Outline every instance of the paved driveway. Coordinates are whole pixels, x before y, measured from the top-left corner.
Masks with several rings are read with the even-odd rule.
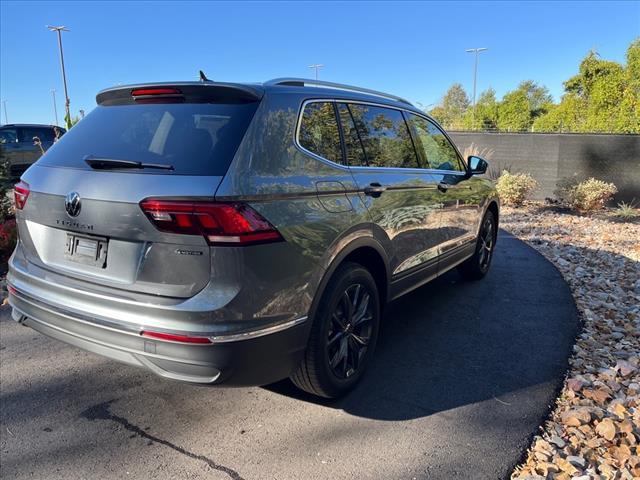
[[[263,388],[217,389],[175,383],[53,341],[11,321],[6,308],[0,315],[0,465],[2,478],[73,479],[77,478],[330,479],[354,478],[397,479],[505,478],[524,453],[560,387],[575,334],[579,327],[570,292],[557,271],[535,251],[502,231],[492,269],[484,281],[464,284],[454,272],[394,303],[388,312],[373,366],[361,386],[347,398],[336,402],[320,402],[296,392],[286,381]]]

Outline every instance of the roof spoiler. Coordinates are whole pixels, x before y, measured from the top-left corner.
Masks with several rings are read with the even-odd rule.
[[[249,103],[258,101],[264,96],[264,90],[259,86],[252,86],[240,84],[207,81],[203,82],[171,82],[136,84],[113,87],[100,91],[96,97],[97,104],[105,106],[134,104],[139,103],[142,96],[132,94],[137,91],[152,91],[165,92],[172,89],[172,94],[157,94],[155,103],[163,103],[163,99],[169,103],[215,103]],[[145,103],[149,103],[149,95],[144,95]]]

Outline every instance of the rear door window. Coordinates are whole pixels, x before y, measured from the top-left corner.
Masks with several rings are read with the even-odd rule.
[[[423,157],[423,161],[428,167],[432,169],[463,172],[465,169],[454,147],[444,134],[435,124],[424,118],[410,113],[406,113],[409,124],[411,127],[417,148]]]
[[[205,103],[119,105],[115,106],[99,106],[56,142],[39,161],[40,165],[90,169],[84,161],[85,157],[138,161],[148,163],[173,165],[174,171],[150,169],[126,171],[135,173],[156,174],[209,175],[214,176],[224,175],[240,143],[257,108],[258,102],[244,103],[215,104]]]
[[[312,153],[336,163],[343,163],[339,131],[334,108],[333,102],[312,102],[305,105],[301,121],[298,141],[301,146]]]
[[[401,111],[393,109],[363,104],[349,104],[349,108],[365,151],[368,166],[400,168],[420,168],[416,154],[409,131]]]

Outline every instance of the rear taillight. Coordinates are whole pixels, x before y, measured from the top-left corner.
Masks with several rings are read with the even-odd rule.
[[[26,203],[30,192],[29,185],[25,182],[21,181],[14,186],[14,191],[15,205],[17,210],[22,210]]]
[[[248,205],[240,203],[199,202],[177,201],[156,199],[145,199],[140,204],[141,208],[159,231],[181,234],[200,235],[204,236],[208,243],[214,245],[241,245],[282,241],[282,237],[276,229],[265,219]]]

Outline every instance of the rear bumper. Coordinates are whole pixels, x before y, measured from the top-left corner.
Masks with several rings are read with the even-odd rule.
[[[281,324],[236,334],[210,335],[211,344],[195,344],[151,339],[141,336],[139,327],[123,328],[123,324],[95,319],[68,310],[63,307],[44,302],[10,284],[9,302],[13,309],[13,318],[20,323],[51,337],[92,352],[129,364],[143,367],[162,377],[201,384],[260,385],[274,382],[290,375],[298,365],[306,345],[308,326],[305,317]],[[183,335],[190,332],[175,332]]]

